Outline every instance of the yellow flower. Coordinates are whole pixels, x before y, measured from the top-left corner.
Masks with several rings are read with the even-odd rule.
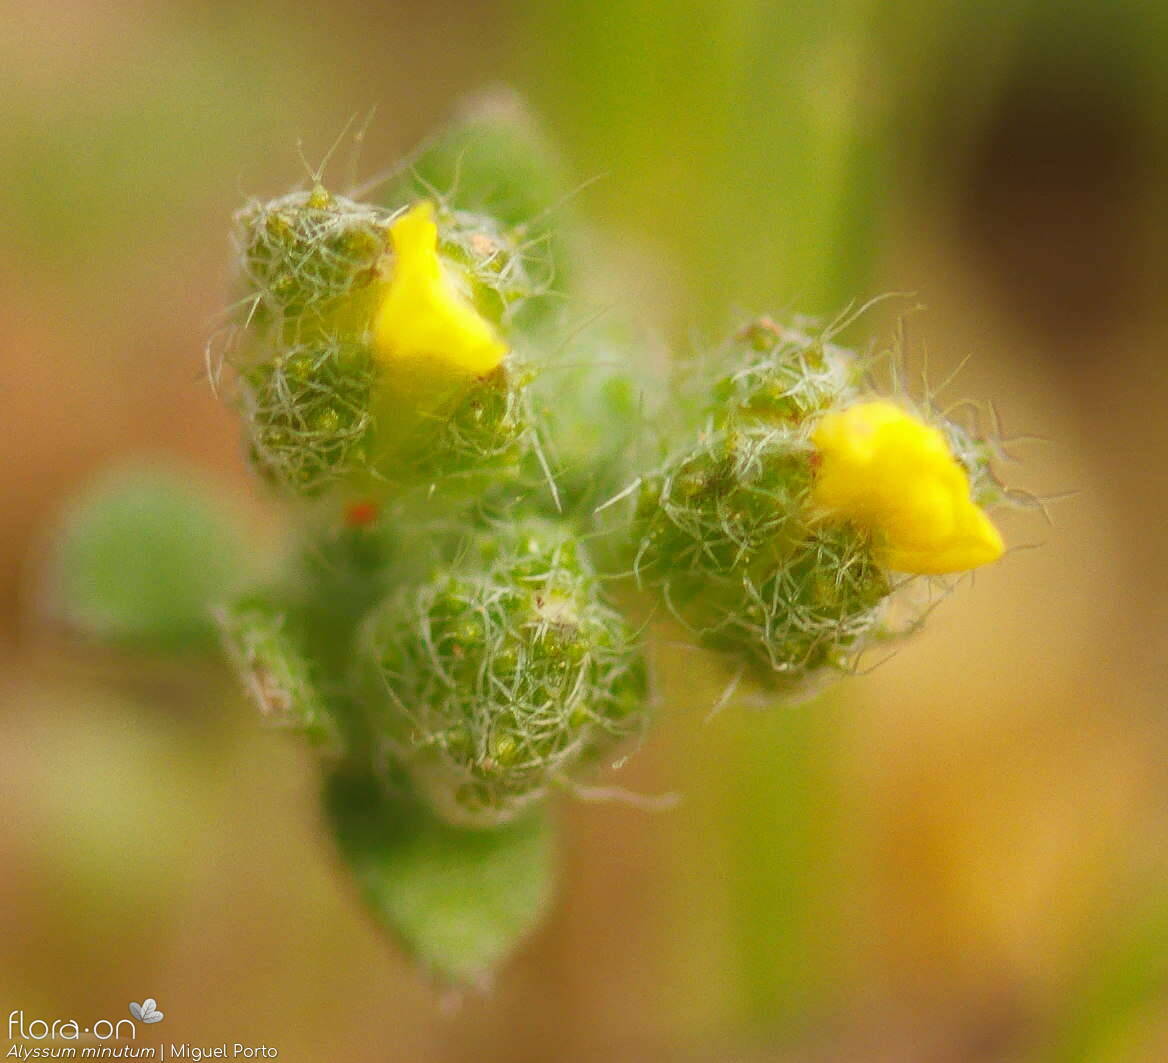
[[[811,499],[826,513],[849,520],[874,533],[878,562],[888,568],[909,573],[944,574],[973,568],[997,559],[1005,548],[997,528],[972,500],[969,476],[953,455],[942,433],[886,400],[873,400],[822,416],[810,438],[821,456]]]
[[[392,272],[386,292],[374,320],[374,347],[383,360],[413,376],[483,376],[498,368],[508,350],[489,322],[482,318],[444,270],[439,255],[433,205],[425,200],[412,207],[392,224],[390,231],[394,253]]]

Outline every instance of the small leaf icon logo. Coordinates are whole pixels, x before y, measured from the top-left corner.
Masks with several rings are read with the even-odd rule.
[[[161,1022],[165,1014],[157,1009],[157,1001],[153,998],[146,998],[142,1003],[132,1002],[128,1005],[130,1012],[135,1019],[143,1023],[149,1024]]]

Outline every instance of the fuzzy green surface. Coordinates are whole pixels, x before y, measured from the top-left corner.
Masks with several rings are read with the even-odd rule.
[[[382,395],[379,406],[374,469],[376,477],[370,490],[399,495],[416,487],[445,501],[479,496],[494,488],[513,489],[515,478],[536,442],[525,387],[529,373],[523,368],[505,364],[487,376],[458,381],[444,397],[434,398],[432,407],[412,416],[394,409],[399,399],[392,391]]]
[[[846,671],[853,666],[857,653],[882,634],[883,605],[893,589],[887,574],[873,562],[868,539],[848,526],[818,530],[781,563],[758,575],[709,585],[699,608],[691,614],[700,626],[699,641],[711,648],[730,651],[749,669],[752,678],[794,695],[813,689],[826,670]]]
[[[373,312],[381,288],[380,261],[389,246],[386,211],[339,197],[318,186],[311,190],[295,192],[266,203],[253,202],[236,215],[235,239],[244,289],[238,314],[246,328],[267,334],[277,342],[291,344],[318,338],[358,334]]]
[[[268,594],[254,592],[218,609],[217,618],[225,647],[249,696],[267,722],[303,733],[313,745],[335,750],[340,742],[340,728],[321,690],[321,668],[308,643],[306,628],[294,611],[282,606]]]
[[[642,725],[646,682],[643,661],[623,618],[605,603],[578,545],[560,528],[535,521],[522,526],[478,533],[457,561],[420,585],[404,587],[369,617],[360,641],[363,698],[389,737],[390,748],[438,814],[454,823],[486,825],[508,820],[542,796],[552,784]]]
[[[869,537],[849,525],[824,523],[812,503],[816,455],[809,438],[820,415],[855,399],[863,372],[859,358],[819,337],[760,317],[737,331],[717,352],[714,369],[691,373],[681,388],[683,406],[703,427],[641,483],[635,506],[632,568],[640,585],[658,594],[664,606],[700,643],[726,655],[732,668],[784,696],[797,697],[816,688],[828,673],[852,668],[860,651],[884,634],[885,603],[894,588],[888,575],[875,564]]]
[[[241,372],[242,399],[253,464],[265,478],[311,498],[337,483],[344,483],[360,475],[367,468],[375,439],[375,424],[371,404],[379,367],[370,348],[362,343],[320,340],[313,344],[302,344],[280,352],[270,359]]]
[[[831,344],[821,337],[807,334],[763,317],[750,322],[736,333],[720,354],[719,362],[730,362],[733,370],[716,381],[710,391],[710,412],[718,423],[755,420],[772,424],[796,426],[854,395],[859,378],[858,362],[851,352]]]
[[[419,379],[388,364],[373,347],[373,320],[394,268],[390,232],[395,211],[351,202],[319,186],[265,203],[252,203],[236,216],[236,241],[243,292],[226,356],[237,372],[238,398],[253,464],[268,481],[292,494],[310,498],[333,492],[353,497],[385,497],[419,485],[450,483],[466,491],[489,487],[480,474],[497,478],[514,472],[531,440],[523,390],[528,374],[513,362],[483,379]],[[518,308],[546,283],[530,275],[528,257],[494,218],[438,204],[439,252],[453,281],[461,286],[482,316],[505,331]]]
[[[811,448],[800,434],[764,425],[749,425],[704,435],[689,451],[681,453],[643,484],[636,513],[642,539],[635,564],[640,580],[676,587],[685,599],[701,592],[707,577],[772,564],[792,551],[806,534],[806,502],[812,479]]]
[[[532,285],[522,306],[511,306],[512,318],[524,328],[541,326],[554,316],[559,304],[555,293],[568,288],[569,259],[564,201],[569,190],[562,163],[521,102],[505,93],[483,98],[463,118],[426,143],[412,157],[400,178],[391,184],[384,201],[392,204],[424,198],[435,198],[448,209],[482,215],[495,220],[496,230],[510,249],[507,261],[517,261]]]
[[[521,243],[519,234],[502,225],[491,215],[455,209],[440,199],[436,219],[439,229],[439,249],[444,259],[455,265],[468,286],[471,299],[481,315],[498,326],[509,327],[529,299],[537,299],[548,291],[554,280],[554,265],[548,258],[544,247],[538,242]]]
[[[552,832],[546,817],[538,812],[506,825],[484,830],[458,828],[442,822],[409,798],[387,793],[378,784],[360,776],[335,775],[328,781],[324,802],[332,831],[341,853],[354,874],[363,897],[376,919],[426,970],[444,982],[462,984],[482,982],[540,919],[550,899],[554,878]]]

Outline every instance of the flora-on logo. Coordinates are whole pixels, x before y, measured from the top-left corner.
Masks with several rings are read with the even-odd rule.
[[[27,1019],[23,1010],[18,1009],[11,1012],[8,1019],[8,1037],[10,1041],[79,1040],[83,1034],[91,1035],[99,1041],[122,1039],[124,1031],[130,1040],[136,1039],[137,1029],[133,1021],[125,1018],[115,1021],[103,1018],[83,1027],[76,1019]],[[157,1013],[156,1021],[162,1017],[161,1013]]]
[[[134,1002],[129,1003],[129,1010],[135,1019],[146,1024],[161,1022],[165,1014],[157,1009],[157,1001],[153,998],[146,998],[141,1004]]]

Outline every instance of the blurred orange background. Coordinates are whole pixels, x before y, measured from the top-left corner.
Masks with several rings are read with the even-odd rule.
[[[0,438],[0,1014],[121,1017],[127,1001],[157,996],[168,1041],[268,1043],[286,1060],[517,1061],[1154,1061],[1168,1058],[1168,477],[1168,301],[1168,19],[1151,4],[841,2],[816,12],[791,3],[638,0],[214,5],[178,1],[0,3],[0,357],[5,370]],[[619,780],[634,789],[683,795],[668,814],[580,803],[565,807],[560,893],[553,914],[485,995],[443,999],[374,932],[328,846],[309,754],[263,729],[226,674],[77,647],[35,621],[37,567],[65,499],[123,456],[164,455],[195,467],[245,515],[260,547],[275,542],[278,518],[245,469],[234,417],[203,379],[203,345],[227,296],[229,215],[248,196],[284,192],[322,158],[353,116],[371,115],[358,159],[346,134],[328,172],[339,184],[387,168],[471,94],[503,81],[527,96],[582,182],[579,210],[624,249],[612,262],[629,307],[649,307],[679,347],[753,312],[827,314],[885,291],[916,293],[870,312],[860,327],[887,339],[904,320],[909,366],[940,383],[969,358],[946,395],[992,400],[1020,458],[1009,481],[1051,501],[1049,525],[1036,510],[1002,517],[1013,552],[960,587],[892,658],[807,706],[709,713],[723,681],[700,657],[664,656],[660,723]]]

